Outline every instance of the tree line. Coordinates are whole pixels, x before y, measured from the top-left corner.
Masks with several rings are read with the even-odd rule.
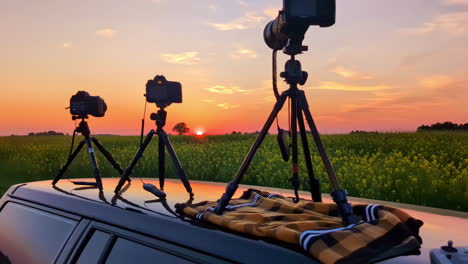
[[[438,123],[430,125],[423,125],[417,128],[418,133],[419,132],[428,131],[468,131],[468,123],[462,124],[458,124],[450,122],[446,122],[442,123]]]

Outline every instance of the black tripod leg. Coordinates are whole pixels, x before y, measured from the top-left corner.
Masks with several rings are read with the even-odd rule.
[[[295,203],[299,202],[299,196],[298,191],[300,187],[299,173],[298,160],[298,155],[297,132],[297,114],[298,110],[297,99],[297,95],[295,92],[291,97],[291,128],[292,150],[292,177],[290,180],[294,189],[295,197],[293,200]],[[297,89],[297,84],[296,87],[290,89],[295,90]]]
[[[313,119],[305,96],[303,91],[300,91],[299,95],[299,99],[300,105],[308,123],[315,142],[318,150],[323,162],[328,175],[332,184],[333,190],[331,194],[335,203],[336,203],[341,216],[342,216],[344,225],[348,225],[352,224],[357,223],[357,219],[353,212],[352,208],[347,199],[347,195],[345,190],[341,189],[340,185],[336,176],[334,172],[328,157]]]
[[[122,174],[118,184],[113,192],[117,193],[119,192],[126,181],[130,181],[130,177],[128,176],[132,174],[133,169],[141,157],[142,157],[143,153],[150,142],[156,131],[152,130],[147,134],[147,135],[143,143],[140,147],[136,153],[129,166],[126,168]]]
[[[288,93],[284,92],[278,99],[272,111],[260,133],[249,151],[242,164],[235,177],[232,181],[228,183],[225,192],[222,196],[215,209],[214,208],[214,212],[219,215],[223,213],[226,207],[234,194],[238,188],[238,186],[243,176],[249,167],[252,160],[262,143],[277,115],[282,108],[288,96]]]
[[[86,137],[86,139],[85,139],[88,149],[89,156],[93,167],[93,172],[95,179],[97,187],[101,190],[103,189],[101,175],[96,158],[94,150],[92,145],[92,141],[90,137]]]
[[[157,132],[160,138],[163,142],[168,151],[171,158],[177,171],[178,175],[184,186],[186,190],[190,195],[191,197],[194,196],[190,183],[181,164],[171,143],[165,131],[161,130],[161,131]]]
[[[111,164],[119,173],[120,176],[123,172],[123,170],[120,166],[115,160],[112,156],[98,140],[94,137],[91,137],[92,141],[96,146],[98,149],[105,157]]]
[[[54,179],[52,183],[52,185],[56,186],[55,185],[62,177],[65,172],[71,164],[83,147],[85,143],[85,140],[82,140],[71,155],[69,157],[67,161],[64,166],[60,169],[58,173]]]
[[[312,199],[315,202],[322,202],[321,190],[320,186],[320,182],[314,175],[313,167],[311,157],[304,121],[302,110],[300,109],[298,112],[298,121],[300,132],[305,160],[306,165],[308,173],[309,183],[310,190]]]
[[[333,189],[340,189],[340,185],[331,165],[331,163],[326,152],[317,129],[311,113],[306,99],[302,90],[299,94],[300,100],[300,105],[307,121],[312,134],[319,153],[321,157],[328,175],[330,178],[332,185]]]
[[[163,190],[164,190],[165,175],[165,147],[164,140],[160,137],[159,136],[158,149],[159,169],[159,177],[160,189]]]

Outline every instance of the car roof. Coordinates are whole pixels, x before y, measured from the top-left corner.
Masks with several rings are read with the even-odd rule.
[[[113,191],[118,182],[117,178],[103,178],[104,189],[101,194],[97,188],[81,187],[77,186],[67,180],[60,180],[56,186],[52,186],[50,181],[31,182],[12,187],[7,194],[9,200],[22,200],[30,202],[122,228],[151,237],[206,253],[230,261],[245,263],[255,262],[264,263],[279,263],[291,261],[295,263],[316,263],[298,248],[293,249],[258,239],[216,229],[209,225],[200,225],[178,219],[168,211],[158,198],[143,189],[143,183],[151,183],[158,186],[158,182],[148,179],[133,179],[131,183],[124,186],[119,194],[115,195]],[[191,182],[195,197],[194,202],[216,199],[222,194],[224,187],[220,184],[196,182]],[[175,203],[186,203],[190,196],[179,181],[167,180],[164,190],[167,194],[167,206],[173,211]],[[92,181],[95,179],[79,179],[79,181]]]
[[[152,179],[145,179],[134,178],[131,183],[127,183],[119,194],[115,195],[113,191],[118,182],[118,178],[103,178],[104,191],[100,193],[96,188],[80,187],[65,179],[58,182],[55,187],[51,185],[51,181],[32,182],[17,186],[10,194],[13,197],[30,201],[86,217],[121,226],[126,226],[132,230],[181,243],[196,244],[199,250],[211,250],[223,256],[230,256],[240,262],[246,262],[240,255],[243,250],[252,250],[266,254],[275,253],[274,262],[278,262],[279,256],[294,258],[297,262],[312,261],[301,253],[259,240],[245,237],[210,228],[196,226],[176,218],[169,210],[174,210],[174,204],[187,202],[190,197],[180,180],[167,179],[164,188],[166,194],[167,204],[162,204],[159,198],[143,189],[143,183],[150,183],[159,186],[159,181]],[[421,235],[424,242],[421,256],[401,257],[385,261],[385,263],[428,263],[430,249],[438,248],[449,240],[453,240],[458,246],[468,246],[468,213],[381,201],[355,198],[349,197],[352,203],[360,203],[379,204],[401,208],[415,218],[422,220],[425,224],[421,229]],[[226,183],[190,181],[195,195],[193,203],[204,201],[211,201],[219,199],[225,189]],[[254,188],[268,191],[288,196],[293,196],[291,190],[255,186],[241,185],[236,194],[236,198],[249,188]],[[310,199],[310,195],[305,192],[300,192],[302,198]],[[170,234],[173,233],[184,234],[184,240]],[[324,195],[324,202],[332,202],[328,195]],[[189,241],[198,236],[205,239]],[[82,181],[94,181],[94,179],[78,179]],[[115,218],[117,210],[120,210],[119,217]],[[226,245],[230,246],[232,250],[226,250]],[[153,228],[156,222],[159,228]],[[218,240],[220,243],[211,243]]]

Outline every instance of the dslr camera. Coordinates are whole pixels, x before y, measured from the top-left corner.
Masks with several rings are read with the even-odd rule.
[[[87,115],[91,115],[95,117],[103,117],[107,109],[107,105],[101,97],[97,96],[91,96],[88,92],[84,91],[79,91],[71,97],[70,102],[70,113],[75,116],[82,117],[86,117]]]
[[[173,103],[182,103],[182,86],[180,82],[167,81],[163,75],[158,75],[152,80],[148,80],[146,87],[146,93],[145,95],[147,102],[154,103],[159,107],[164,108],[168,106]]]
[[[280,50],[289,44],[292,45],[296,44],[300,46],[309,27],[310,26],[330,27],[335,24],[336,10],[336,0],[283,0],[283,9],[279,11],[278,17],[272,21],[268,23],[264,31],[264,39],[266,43],[271,49]]]

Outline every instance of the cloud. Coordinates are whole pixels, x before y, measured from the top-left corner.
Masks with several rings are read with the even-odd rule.
[[[235,53],[230,56],[235,59],[240,59],[243,55],[244,57],[246,56],[250,58],[256,58],[257,56],[257,55],[254,51],[247,49],[238,49]]]
[[[468,0],[442,0],[442,4],[447,5],[468,5]]]
[[[161,54],[161,57],[166,61],[170,63],[176,64],[189,65],[193,65],[199,63],[200,59],[198,56],[198,52],[184,52],[182,53],[173,54],[171,53],[165,54]]]
[[[226,110],[240,107],[240,105],[233,105],[225,103],[221,104],[217,104],[217,106],[221,108],[226,109]]]
[[[244,16],[233,20],[229,22],[224,24],[222,23],[209,23],[209,25],[217,30],[221,31],[240,30],[244,30],[249,28],[260,23],[261,22],[266,19],[266,18],[262,16],[258,16],[254,13],[250,12],[247,12]]]
[[[211,4],[207,7],[213,12],[216,12],[217,11],[217,7],[213,4]]]
[[[425,63],[427,60],[429,58],[435,55],[441,51],[425,51],[418,53],[414,54],[410,54],[403,57],[401,60],[400,66],[409,67]]]
[[[109,28],[105,28],[105,29],[98,30],[95,32],[96,36],[103,38],[110,39],[114,37],[117,32],[118,31]]]
[[[345,78],[358,79],[364,80],[368,80],[373,79],[373,76],[367,74],[356,72],[341,66],[337,66],[336,68],[331,71]]]
[[[275,19],[278,15],[279,13],[279,9],[275,7],[271,7],[273,8],[268,8],[264,10],[263,9],[263,14],[267,16],[267,17],[271,19]]]
[[[218,85],[205,89],[213,93],[227,94],[242,93],[248,93],[252,91],[246,90],[240,89],[240,88],[236,86],[231,87],[227,87],[220,85]]]
[[[446,87],[454,83],[455,81],[452,77],[444,75],[432,75],[434,76],[429,76],[424,78],[420,80],[420,85],[425,88],[437,88]]]
[[[316,87],[312,87],[312,89],[328,90],[332,90],[353,91],[375,91],[392,89],[393,87],[385,85],[371,85],[373,86],[365,85],[352,85],[334,82],[320,82],[318,86]]]
[[[214,105],[220,108],[227,110],[240,107],[240,105],[234,105],[227,103],[218,103],[211,99],[204,99],[203,102]]]
[[[243,1],[239,1],[239,5],[243,7],[248,7],[249,5],[247,2]]]
[[[425,23],[419,27],[413,28],[406,28],[401,31],[412,34],[425,34],[435,32],[446,32],[450,34],[456,35],[465,33],[467,29],[468,21],[468,12],[457,12],[448,14],[440,15],[436,17],[430,22]]]
[[[65,48],[71,48],[72,47],[72,43],[70,42],[67,42],[63,43],[62,47]]]

